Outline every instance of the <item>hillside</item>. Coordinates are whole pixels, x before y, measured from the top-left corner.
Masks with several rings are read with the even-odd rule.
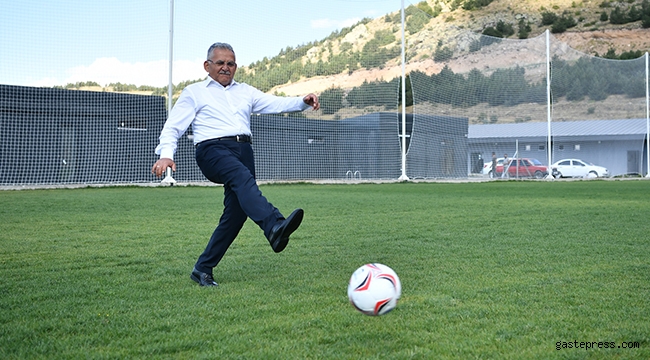
[[[434,54],[441,43],[453,48],[467,48],[471,39],[469,35],[485,33],[503,26],[512,30],[505,38],[516,40],[520,38],[532,39],[543,35],[547,29],[551,30],[553,38],[584,54],[611,58],[625,54],[638,55],[650,51],[650,0],[631,0],[617,1],[595,0],[427,0],[406,7],[406,37],[407,72],[418,71],[431,75],[437,73],[447,64],[455,73],[465,73],[480,63],[486,68],[513,65],[507,62],[525,61],[516,46],[500,48],[493,53],[471,52],[454,56],[446,62],[436,60]],[[333,87],[351,89],[367,82],[395,79],[401,75],[400,55],[401,39],[401,13],[399,8],[392,13],[373,19],[364,19],[355,25],[334,32],[325,39],[293,48],[289,45],[275,57],[240,67],[236,78],[257,87],[266,92],[296,96],[311,92],[320,93]],[[132,93],[166,95],[166,88],[138,88],[126,85],[124,89],[70,84],[65,88],[99,91],[116,91]],[[554,24],[543,24],[549,14],[562,19],[569,19],[575,23],[562,31],[555,31]],[[627,15],[635,9],[648,14],[646,19],[631,21],[614,21],[614,13]],[[175,85],[175,98],[184,87],[198,78]],[[373,52],[385,54],[384,58],[373,59]],[[521,25],[529,26],[525,34],[521,34]],[[381,41],[373,47],[368,46],[373,42]]]
[[[600,20],[603,13],[610,14],[618,8],[627,13],[634,6],[640,9],[648,0],[624,1],[619,2],[559,0],[550,1],[512,0],[497,0],[482,8],[468,10],[452,6],[459,1],[427,0],[428,9],[434,9],[437,16],[428,18],[428,22],[416,33],[406,32],[407,54],[410,54],[406,72],[417,70],[430,74],[439,72],[445,64],[434,61],[431,56],[439,42],[454,43],[463,32],[482,33],[486,28],[496,27],[499,21],[512,26],[516,31],[518,23],[523,22],[531,27],[526,38],[533,38],[541,35],[553,26],[542,25],[544,12],[573,18],[577,24],[563,32],[553,33],[554,38],[574,49],[589,55],[602,56],[612,51],[616,54],[635,51],[646,52],[650,50],[650,28],[643,28],[641,20],[620,25]],[[305,77],[273,87],[271,91],[288,95],[298,95],[310,92],[320,92],[332,87],[350,88],[361,85],[364,81],[389,80],[401,75],[400,59],[395,58],[380,67],[369,69],[362,68],[326,76]],[[346,42],[352,44],[352,49],[360,51],[379,32],[391,31],[397,42],[383,46],[387,48],[400,45],[401,29],[387,19],[391,17],[396,18],[401,14],[398,10],[392,14],[360,23],[346,30],[344,36],[333,36],[309,48],[303,58],[303,62],[327,61],[327,56],[337,55],[337,49],[341,49]],[[477,59],[481,54],[469,55],[453,59],[449,65],[456,73],[469,70],[473,63],[490,61],[490,59]],[[511,57],[506,53],[494,55],[491,60],[500,62]],[[508,38],[517,39],[517,33]]]

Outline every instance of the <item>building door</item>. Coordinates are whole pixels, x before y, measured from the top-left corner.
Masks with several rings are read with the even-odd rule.
[[[455,168],[454,159],[454,154],[453,141],[446,139],[442,143],[443,148],[442,161],[442,171],[444,176],[451,176],[454,172]]]
[[[70,124],[62,124],[61,129],[61,154],[59,174],[59,182],[71,182],[74,180],[76,164],[75,158],[76,148],[76,135],[74,126]]]
[[[627,172],[630,173],[639,173],[640,169],[639,164],[639,151],[628,151],[627,154]]]
[[[484,161],[482,157],[482,153],[474,152],[470,154],[471,173],[481,173],[483,169]]]

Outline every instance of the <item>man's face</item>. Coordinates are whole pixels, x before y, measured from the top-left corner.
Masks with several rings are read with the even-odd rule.
[[[226,49],[221,49],[217,48],[212,51],[210,58],[204,62],[204,69],[208,72],[210,77],[225,87],[231,83],[237,69],[234,53]]]

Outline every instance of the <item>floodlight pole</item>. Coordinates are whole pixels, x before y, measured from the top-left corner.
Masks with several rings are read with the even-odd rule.
[[[406,106],[405,61],[405,17],[404,0],[401,0],[401,33],[402,38],[401,47],[401,66],[402,74],[401,89],[402,111],[401,117],[402,119],[401,140],[402,146],[401,145],[402,155],[402,173],[398,180],[403,181],[408,181],[409,179],[406,173],[406,136],[407,138],[406,129]]]

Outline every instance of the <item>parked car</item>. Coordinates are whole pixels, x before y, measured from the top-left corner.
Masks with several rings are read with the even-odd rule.
[[[562,159],[551,165],[552,173],[555,178],[568,177],[608,177],[609,173],[608,169],[604,167],[595,165],[578,159]]]
[[[483,167],[482,174],[486,175],[490,175],[490,177],[494,177],[491,175],[492,167],[492,161],[488,161],[490,162],[486,162]],[[504,158],[498,158],[497,161],[497,166],[503,164]]]
[[[509,163],[504,166],[503,164],[496,167],[496,177],[502,177],[505,170],[505,177],[518,178],[527,177],[541,179],[548,175],[548,168],[538,160],[534,158],[518,158],[509,160]]]

